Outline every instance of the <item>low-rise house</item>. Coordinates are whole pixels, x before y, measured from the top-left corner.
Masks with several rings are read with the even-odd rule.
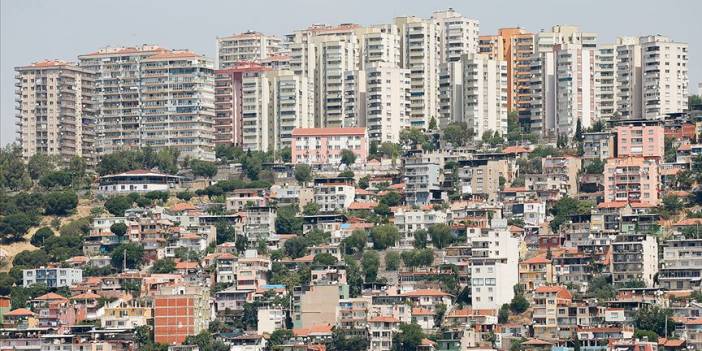
[[[111,194],[145,193],[153,191],[166,191],[179,189],[184,179],[183,177],[145,170],[134,170],[121,173],[102,176],[98,182],[98,194]]]
[[[119,300],[114,303],[106,306],[100,320],[101,326],[106,329],[132,329],[137,327],[151,324],[153,321],[153,309],[151,304],[146,300]]]
[[[394,317],[384,316],[370,317],[368,321],[370,340],[369,350],[374,351],[388,351],[392,349],[392,341],[394,334],[399,332],[400,321]]]
[[[521,261],[519,264],[519,282],[525,289],[525,291],[530,291],[541,286],[553,284],[554,280],[554,272],[551,260],[546,258],[545,255],[539,255],[526,260]]]
[[[262,207],[267,205],[265,189],[257,188],[254,189],[236,189],[231,192],[231,195],[226,197],[226,209],[229,211],[241,211],[248,207]]]
[[[82,281],[82,270],[73,268],[43,267],[33,269],[27,269],[23,270],[23,287],[29,287],[35,284],[43,284],[50,288],[68,287]]]

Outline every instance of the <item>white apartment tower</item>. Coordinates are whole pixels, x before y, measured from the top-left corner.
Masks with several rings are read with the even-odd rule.
[[[506,220],[500,219],[494,219],[490,229],[480,229],[475,233],[469,233],[468,240],[472,253],[470,260],[472,309],[490,309],[495,310],[505,303],[509,303],[514,296],[513,288],[519,281],[518,265],[519,259],[519,249],[521,238],[513,236],[508,229]]]
[[[59,156],[64,162],[76,156],[82,157],[90,164],[94,163],[94,140],[95,114],[93,104],[95,74],[73,64],[61,61],[40,61],[27,66],[16,68],[16,89],[18,136],[18,140],[21,146],[23,158],[27,159],[38,153]]]
[[[616,45],[607,44],[598,46],[595,52],[594,74],[596,109],[595,114],[595,118],[599,120],[610,120],[614,115],[617,108],[617,93],[618,89],[616,76],[617,74],[617,52]]]
[[[280,38],[273,36],[269,36],[258,32],[249,31],[247,32],[217,38],[218,69],[226,68],[243,61],[259,61],[264,60],[281,52],[282,42]]]
[[[366,92],[365,97],[366,125],[369,141],[375,141],[379,143],[388,142],[398,143],[400,131],[410,126],[410,74],[409,70],[393,66],[389,63],[381,62],[369,66],[365,71]]]
[[[438,119],[438,76],[441,53],[440,43],[441,39],[441,32],[438,23],[430,19],[426,20],[416,17],[400,17],[395,19],[395,23],[400,30],[402,40],[401,47],[402,67],[410,70],[411,88],[411,109],[410,122],[412,127],[426,128],[433,117]]]
[[[507,97],[507,64],[504,60],[491,58],[484,54],[463,54],[458,62],[443,63],[440,75],[440,125],[444,126],[452,122],[464,122],[474,133],[476,139],[480,139],[485,132],[493,133],[496,131],[503,135],[507,133],[507,116],[508,112]]]
[[[623,37],[618,39],[616,50],[617,63],[616,67],[617,95],[617,108],[616,113],[621,119],[641,118],[641,94],[642,90],[641,81],[641,48],[638,38],[630,37]]]
[[[309,107],[309,98],[306,78],[288,70],[276,70],[271,71],[246,72],[243,77],[242,84],[242,145],[244,150],[261,151],[272,151],[291,146],[292,138],[292,130],[296,128],[310,128],[313,122]]]
[[[320,125],[323,127],[345,127],[344,122],[344,81],[346,77],[346,72],[356,70],[357,68],[357,53],[358,49],[355,35],[352,35],[348,38],[323,38],[318,42],[317,79],[316,89],[319,97],[317,111],[319,111]]]
[[[576,131],[577,123],[581,123],[583,130],[589,127],[595,119],[595,76],[594,72],[595,54],[595,49],[587,49],[578,44],[562,44],[554,47],[556,92],[555,97],[555,106],[556,130],[557,134],[572,137]]]
[[[395,25],[382,25],[369,27],[366,32],[361,35],[361,56],[362,70],[374,63],[383,62],[388,63],[395,67],[401,67],[401,40],[399,28]]]
[[[79,56],[81,67],[96,72],[96,151],[99,156],[123,149],[150,146],[157,150],[167,147],[175,148],[180,152],[180,156],[206,160],[214,160],[214,72],[212,62],[204,57],[188,51],[174,51],[147,45],[134,48],[106,48],[93,53]]]
[[[452,9],[441,11],[437,11],[433,12],[431,19],[437,23],[440,34],[439,40],[440,52],[439,62],[444,63],[444,62],[457,61],[461,58],[461,55],[469,53],[476,54],[479,52],[479,21],[473,19],[469,19]]]
[[[681,112],[687,109],[688,93],[688,58],[687,54],[688,44],[673,42],[668,38],[659,36],[640,37],[642,73],[642,118],[654,118],[670,112]]]

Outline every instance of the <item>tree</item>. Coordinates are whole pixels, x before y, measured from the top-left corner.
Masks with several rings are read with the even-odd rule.
[[[217,166],[212,162],[197,160],[192,160],[190,163],[190,167],[193,173],[193,175],[202,177],[211,178],[217,174],[218,170]]]
[[[369,180],[370,180],[369,176],[364,176],[359,179],[357,186],[362,189],[367,189],[369,186]]]
[[[229,346],[222,341],[214,338],[211,333],[207,330],[202,330],[199,334],[186,337],[186,338],[183,344],[186,345],[197,345],[200,351],[229,351]]]
[[[510,305],[508,304],[503,304],[500,308],[498,314],[498,323],[503,324],[507,323],[508,321],[510,309]]]
[[[282,345],[294,336],[291,330],[285,329],[276,329],[271,335],[268,341],[268,346],[271,350],[276,346]]]
[[[586,201],[582,201],[566,196],[556,202],[551,209],[551,213],[555,216],[550,223],[552,230],[557,231],[560,227],[560,225],[564,223],[573,215],[580,215],[589,214],[591,210],[591,204]]]
[[[390,191],[383,195],[379,201],[380,204],[383,204],[388,206],[391,207],[400,205],[402,201],[402,195],[395,191]]]
[[[47,189],[62,188],[69,187],[73,182],[73,176],[70,172],[63,170],[56,170],[54,171],[50,171],[43,175],[39,180],[39,184],[43,187]]]
[[[137,269],[141,264],[143,260],[143,254],[144,256],[143,248],[140,244],[133,242],[129,242],[127,243],[123,243],[117,246],[113,251],[111,255],[111,262],[114,267],[123,267],[123,265],[126,261],[126,268],[131,269]]]
[[[186,190],[176,193],[176,197],[181,200],[185,201],[189,201],[192,199],[193,195],[194,194],[187,190]]]
[[[665,195],[662,200],[663,209],[668,213],[665,214],[676,214],[682,210],[685,205],[679,197],[675,195]]]
[[[151,273],[158,273],[162,274],[173,273],[176,269],[176,264],[174,260],[169,258],[165,258],[167,259],[162,259],[155,261],[150,269]]]
[[[49,227],[43,227],[41,228],[35,232],[30,241],[32,245],[39,247],[43,246],[45,240],[49,238],[54,236],[54,234],[53,230]]]
[[[584,168],[584,173],[587,174],[603,174],[604,172],[604,166],[605,166],[604,162],[600,159],[595,159],[591,161],[590,161],[588,165]]]
[[[429,233],[426,231],[428,230],[420,229],[413,234],[414,238],[414,247],[419,249],[426,248],[428,241]]]
[[[123,217],[126,210],[131,208],[134,201],[130,199],[130,198],[126,196],[119,195],[117,196],[111,197],[107,199],[104,205],[105,209],[114,216]]]
[[[352,171],[347,169],[343,171],[338,174],[338,177],[349,178],[353,178],[355,177],[355,173]]]
[[[616,292],[610,281],[604,276],[598,276],[593,278],[588,286],[587,292],[589,296],[605,301],[614,298]]]
[[[400,235],[398,230],[394,225],[386,224],[378,226],[372,228],[370,234],[371,240],[373,244],[374,249],[379,250],[383,250],[391,246],[394,246],[396,242],[400,239]]]
[[[318,229],[314,229],[310,231],[305,235],[305,239],[309,245],[318,245],[330,242],[331,237],[331,233]]]
[[[295,206],[290,205],[290,206],[279,207],[277,213],[275,221],[276,233],[281,234],[302,233],[302,218],[297,217],[297,212]]]
[[[308,243],[305,238],[293,238],[285,241],[284,248],[286,255],[292,258],[297,258],[305,256],[307,252]]]
[[[516,314],[520,314],[526,311],[529,307],[529,303],[524,296],[520,293],[521,294],[515,294],[510,304],[510,310]]]
[[[27,165],[27,169],[30,177],[35,180],[39,179],[46,174],[52,171],[56,168],[54,157],[50,156],[45,153],[36,153],[29,158]]]
[[[402,323],[400,326],[400,331],[393,336],[392,347],[393,351],[416,351],[418,346],[420,345],[425,336],[420,326],[414,323],[410,324]]]
[[[292,160],[292,151],[290,147],[285,147],[281,149],[279,153],[280,160],[285,163],[290,163]]]
[[[320,207],[316,202],[309,202],[303,207],[303,211],[304,215],[315,215],[319,213]]]
[[[365,282],[372,282],[376,281],[379,268],[380,264],[380,258],[378,253],[372,249],[368,251],[364,252],[361,263],[363,270],[365,274]]]
[[[69,214],[76,208],[78,203],[78,199],[77,194],[73,191],[61,191],[59,192],[50,192],[45,195],[45,214],[49,215],[53,215],[62,216]]]
[[[1,272],[0,275],[0,296],[7,296],[11,294],[13,285],[14,285],[16,281],[9,273],[5,272]]]
[[[341,332],[339,328],[334,328],[332,333],[332,344],[334,348],[331,350],[342,351],[364,351],[369,349],[369,343],[367,339],[363,337],[357,336],[351,336],[345,335]]]
[[[215,227],[216,231],[216,241],[218,245],[223,243],[230,242],[234,242],[236,239],[236,235],[235,228],[226,221],[222,220],[217,222]]]
[[[426,135],[419,129],[413,127],[408,129],[403,129],[400,133],[400,143],[404,145],[412,147],[419,145],[423,146],[428,146],[428,139]]]
[[[340,154],[341,156],[341,163],[346,165],[349,166],[355,163],[356,159],[357,156],[354,154],[352,150],[347,149],[343,149]]]
[[[21,213],[13,213],[0,218],[0,241],[7,243],[15,242],[23,239],[23,237],[31,227],[38,224],[38,219],[30,213],[19,212]]]
[[[433,254],[433,250],[429,248],[425,248],[423,249],[415,249],[408,251],[402,252],[401,257],[405,267],[410,268],[432,266],[434,258]]]
[[[332,266],[337,264],[338,260],[337,258],[332,255],[328,253],[320,253],[315,256],[313,261],[315,265],[324,266]]]
[[[8,189],[12,191],[18,191],[27,189],[32,186],[32,180],[23,161],[21,146],[14,144],[10,144],[0,150],[0,189]]]
[[[399,253],[392,251],[394,252],[388,252],[385,257],[386,270],[389,271],[397,271],[399,268],[401,262],[401,258]]]
[[[576,128],[574,136],[574,141],[577,143],[579,143],[583,141],[583,133],[582,122],[580,118],[578,118],[576,122]]]
[[[122,222],[118,222],[113,224],[110,226],[110,231],[115,235],[121,238],[122,237],[127,233],[128,228],[126,224]]]
[[[672,311],[669,309],[653,305],[654,306],[645,306],[638,309],[634,317],[634,324],[635,328],[639,329],[652,331],[661,337],[672,335],[675,328],[675,324],[672,320]]]
[[[464,146],[468,139],[468,127],[466,123],[458,122],[452,122],[445,127],[443,136],[444,140],[454,146]]]
[[[312,180],[312,170],[310,166],[305,164],[299,164],[295,166],[294,172],[294,176],[297,181],[301,184],[308,182]]]
[[[361,229],[355,229],[351,235],[343,240],[343,244],[345,248],[346,253],[351,254],[355,252],[363,252],[366,246],[368,238],[368,234],[365,230]]]
[[[665,162],[675,162],[677,153],[677,150],[674,145],[675,139],[675,138],[669,136],[665,136],[664,141],[664,158]]]
[[[436,130],[438,129],[436,117],[432,116],[429,123],[428,128],[428,130]]]
[[[445,224],[436,224],[429,227],[428,232],[432,240],[433,246],[439,249],[442,249],[452,243],[454,239],[454,237],[449,226]]]

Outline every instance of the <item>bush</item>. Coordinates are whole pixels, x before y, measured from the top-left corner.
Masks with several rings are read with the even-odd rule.
[[[197,160],[192,160],[190,163],[190,167],[194,175],[208,178],[212,178],[216,175],[218,170],[216,165],[212,162]]]
[[[193,195],[194,194],[189,191],[185,190],[185,191],[178,192],[176,195],[177,198],[184,201],[188,201],[192,199]]]
[[[126,224],[124,223],[115,223],[110,226],[110,231],[115,235],[119,237],[123,237],[127,232],[128,228]]]
[[[4,242],[12,242],[22,240],[23,237],[31,227],[38,224],[39,222],[37,217],[31,214],[25,213],[14,213],[0,218],[0,239]]]
[[[115,196],[110,198],[105,202],[104,206],[107,211],[113,215],[119,217],[124,216],[125,211],[131,208],[134,201],[129,198],[130,197],[124,196]]]
[[[388,271],[397,271],[399,268],[401,260],[400,254],[396,252],[388,252],[385,257],[386,269]]]
[[[400,235],[398,229],[393,225],[387,224],[378,226],[372,228],[370,235],[374,248],[378,250],[383,250],[391,246],[394,246],[396,242],[400,239]]]

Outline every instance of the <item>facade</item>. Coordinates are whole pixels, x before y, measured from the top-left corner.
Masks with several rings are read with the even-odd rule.
[[[217,38],[218,68],[223,69],[236,65],[242,62],[262,61],[280,53],[282,49],[282,40],[278,37],[266,35],[258,32],[249,31],[247,32]]]
[[[518,266],[520,239],[514,237],[506,227],[506,220],[493,220],[492,229],[484,229],[473,235],[469,235],[468,240],[472,248],[472,255],[470,259],[471,273],[471,292],[473,309],[497,309],[505,303],[509,303],[515,294],[513,288],[519,281],[519,271]]]
[[[292,131],[292,140],[291,144],[292,156],[292,162],[295,164],[301,163],[310,164],[329,164],[338,165],[341,161],[341,151],[345,149],[351,150],[356,156],[358,160],[365,160],[368,155],[368,142],[365,128],[299,128]]]
[[[643,281],[647,287],[652,287],[654,283],[654,277],[658,272],[658,245],[655,236],[650,235],[633,233],[627,234],[626,233],[617,236],[615,240],[612,244],[613,255],[612,268],[612,284],[624,283],[632,281]]]
[[[637,118],[641,118],[642,98],[642,83],[641,48],[638,38],[630,37],[622,37],[618,39],[616,49],[617,67],[616,65],[617,113],[623,119]]]
[[[394,67],[389,62],[370,65],[365,71],[366,76],[365,101],[365,125],[368,132],[368,138],[370,142],[374,141],[380,144],[387,142],[399,143],[400,130],[410,126],[410,70]]]
[[[134,328],[150,324],[153,320],[152,307],[148,304],[143,304],[137,301],[119,301],[115,306],[105,306],[103,314],[100,318],[101,326],[107,329]]]
[[[413,247],[415,239],[414,237],[414,233],[419,230],[426,230],[433,225],[440,224],[445,224],[447,221],[447,213],[443,211],[431,209],[432,210],[426,210],[406,208],[399,208],[393,212],[394,218],[394,223],[401,235],[401,238],[399,244],[400,247]]]
[[[100,177],[98,185],[98,193],[105,194],[111,194],[145,193],[153,191],[167,191],[179,187],[183,177],[151,171],[141,170],[134,170],[112,175],[107,175]]]
[[[154,297],[154,341],[158,343],[167,344],[182,344],[186,337],[193,335],[197,335],[201,330],[207,330],[210,320],[210,316],[211,310],[209,298],[209,287],[186,286],[165,286],[159,289],[158,293]]]
[[[431,18],[436,24],[440,32],[440,37],[439,42],[440,52],[439,61],[442,62],[458,61],[462,55],[468,53],[477,54],[479,50],[479,21],[465,17],[451,8],[447,10],[437,11],[433,12]]]
[[[234,64],[225,69],[215,70],[215,143],[220,144],[228,144],[238,146],[242,146],[243,100],[243,77],[249,72],[263,72],[267,70],[264,66],[254,63],[241,63]]]
[[[512,179],[511,175],[509,162],[505,160],[474,159],[472,160],[459,161],[458,177],[461,183],[461,194],[481,194],[487,196],[489,199],[496,200],[500,190],[500,178],[508,183]]]
[[[606,162],[604,172],[604,194],[606,202],[615,201],[621,201],[652,204],[657,205],[659,201],[659,175],[658,166],[655,160],[636,157],[610,159]]]
[[[698,289],[702,280],[702,264],[699,257],[702,257],[702,239],[689,239],[682,237],[677,237],[665,241],[663,247],[661,267],[658,278],[661,287],[667,290],[681,290]]]
[[[23,287],[29,287],[35,284],[43,284],[50,288],[69,287],[82,281],[82,270],[73,268],[39,268],[35,269],[27,269],[23,270]]]
[[[667,38],[660,36],[640,37],[641,53],[641,66],[642,102],[641,113],[643,118],[654,118],[668,113],[686,111],[688,96],[688,49],[687,44],[674,42]]]
[[[343,211],[347,210],[354,201],[355,197],[355,188],[350,178],[345,178],[333,179],[323,181],[316,180],[314,186],[314,202],[319,205],[320,212],[328,212]]]
[[[591,161],[596,159],[605,160],[615,156],[614,143],[614,137],[611,132],[585,132],[583,135],[583,151],[584,153],[582,157],[584,161]]]
[[[617,141],[617,157],[636,157],[655,158],[662,159],[664,155],[665,140],[664,139],[664,127],[657,125],[624,125],[616,127]]]
[[[585,48],[579,44],[562,44],[554,46],[555,87],[556,91],[555,100],[556,131],[558,135],[565,135],[570,138],[574,135],[579,123],[583,130],[589,128],[596,119],[595,60],[595,50]]]
[[[23,158],[28,159],[35,154],[57,155],[63,162],[68,162],[71,158],[76,156],[84,158],[88,164],[95,164],[95,112],[94,108],[95,74],[74,64],[61,61],[41,61],[28,66],[15,68],[17,112],[18,138]]]

